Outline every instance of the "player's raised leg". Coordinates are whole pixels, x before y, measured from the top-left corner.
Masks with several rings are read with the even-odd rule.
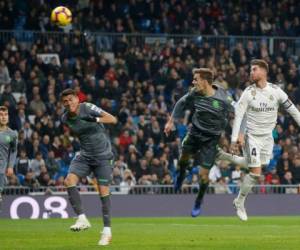
[[[74,231],[78,231],[85,230],[91,227],[91,225],[86,217],[85,213],[84,213],[80,196],[79,192],[76,186],[79,180],[79,178],[76,174],[72,173],[69,173],[66,178],[64,182],[65,186],[66,186],[69,198],[70,203],[74,211],[78,217],[75,223],[75,224],[70,227],[70,230]]]
[[[228,161],[233,164],[241,166],[243,168],[247,168],[247,163],[245,157],[236,155],[231,153],[228,153],[223,150],[218,146],[217,148],[218,152],[216,157],[216,161],[221,160]]]

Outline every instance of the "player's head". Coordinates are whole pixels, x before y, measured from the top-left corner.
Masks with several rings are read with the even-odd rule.
[[[65,89],[60,95],[60,98],[63,105],[67,110],[69,112],[74,113],[77,111],[79,104],[79,99],[75,91],[75,90],[68,88],[69,89]]]
[[[7,125],[9,121],[8,110],[6,106],[0,106],[0,125],[3,126]]]
[[[194,86],[197,90],[199,92],[204,93],[208,87],[212,85],[214,76],[212,70],[211,70],[207,68],[197,68],[193,70],[193,80],[192,82]]]
[[[252,81],[257,82],[265,78],[266,80],[269,69],[268,63],[264,60],[260,59],[254,59],[251,61],[251,65],[250,76],[252,80]]]

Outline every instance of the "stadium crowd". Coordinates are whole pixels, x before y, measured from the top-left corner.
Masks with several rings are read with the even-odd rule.
[[[300,108],[300,93],[299,58],[294,55],[284,40],[278,44],[275,50],[271,50],[264,40],[250,40],[242,43],[237,41],[229,45],[220,40],[213,44],[202,39],[201,42],[187,39],[169,40],[164,43],[131,43],[126,36],[110,40],[112,53],[99,52],[87,37],[82,43],[82,33],[74,33],[73,36],[62,35],[60,41],[49,38],[20,41],[12,37],[9,41],[0,40],[0,104],[9,107],[10,127],[19,131],[18,157],[15,167],[15,175],[9,179],[9,186],[21,185],[34,188],[41,186],[61,186],[66,175],[71,160],[80,148],[77,138],[71,135],[67,127],[62,126],[60,119],[64,109],[59,101],[59,94],[64,89],[70,87],[75,89],[81,102],[91,102],[117,116],[119,121],[117,126],[107,127],[111,138],[116,161],[113,173],[113,184],[128,187],[138,184],[172,184],[174,172],[180,149],[180,142],[188,129],[189,113],[176,124],[176,129],[167,139],[162,132],[168,115],[175,103],[190,87],[192,77],[191,72],[194,67],[210,67],[215,73],[215,82],[229,91],[237,101],[243,89],[249,85],[249,63],[252,58],[264,58],[270,65],[269,81],[278,83],[287,92],[294,103]],[[261,178],[261,184],[300,184],[300,144],[299,129],[287,114],[280,113],[274,135],[275,142],[274,157]],[[225,162],[217,162],[211,173],[211,181],[219,186],[219,192],[230,192],[226,184],[238,185],[244,171],[238,166],[232,166]],[[221,1],[213,1],[211,5],[205,7],[202,11],[209,13],[214,7],[222,9],[218,24],[212,26],[219,27],[226,17],[235,18],[238,7],[223,9]],[[181,11],[189,13],[190,5],[185,1],[161,1],[160,8],[172,11]],[[228,151],[231,128],[230,125],[219,142],[224,151]],[[101,7],[123,9],[116,2],[106,6],[107,1],[95,1],[94,10]],[[186,184],[198,184],[197,173],[198,169],[194,167],[186,180]],[[283,1],[276,8],[298,9],[296,1]],[[59,54],[61,65],[55,56],[47,64],[38,54]],[[157,6],[156,1],[138,1],[130,1],[129,7],[152,4]],[[140,17],[132,17],[137,31],[156,32],[150,28],[145,30],[138,28]],[[148,13],[155,20],[170,18],[166,11],[161,11],[158,17]],[[114,23],[120,16],[109,13],[107,23]],[[274,9],[273,15],[283,21],[292,17],[286,10],[284,17],[274,15]],[[91,12],[83,8],[83,12],[79,11],[73,25],[80,22],[80,13]],[[10,1],[0,1],[0,9],[9,6]],[[112,28],[106,31],[133,32],[128,28],[120,30]],[[260,11],[268,7],[268,1],[262,1]],[[181,32],[164,27],[160,32]],[[92,181],[85,178],[81,180],[82,187]],[[8,20],[4,25],[12,22],[0,11],[2,19]],[[253,15],[249,9],[249,17],[239,17],[251,21]],[[175,18],[175,23],[169,26],[176,29],[176,22],[185,27]],[[242,25],[243,22],[235,21],[229,23]],[[257,12],[257,17],[265,15]],[[188,22],[190,18],[184,18],[184,22]],[[243,3],[240,8],[249,6]],[[77,1],[83,5],[85,1]],[[99,26],[103,27],[102,19]],[[197,160],[192,165],[197,166]]]
[[[292,0],[284,0],[280,1],[266,0],[262,1],[256,0],[231,1],[217,0],[206,1],[202,0],[191,1],[183,0],[138,0],[116,1],[95,0],[29,1],[20,1],[0,0],[0,29],[52,30],[57,29],[49,20],[51,10],[58,5],[69,6],[73,13],[73,29],[77,30],[120,33],[127,32],[189,34],[193,33],[211,35],[241,35],[258,36],[262,35],[283,36],[300,36],[300,24],[299,17],[300,5],[298,1]]]

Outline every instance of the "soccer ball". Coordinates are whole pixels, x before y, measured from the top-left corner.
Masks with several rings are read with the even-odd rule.
[[[62,6],[59,6],[54,9],[51,14],[51,21],[56,24],[60,26],[65,26],[71,23],[72,19],[72,14],[70,10],[66,7]]]

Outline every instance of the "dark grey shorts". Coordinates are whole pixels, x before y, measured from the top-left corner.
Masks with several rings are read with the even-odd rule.
[[[79,177],[85,177],[91,174],[93,172],[97,180],[100,185],[109,185],[111,181],[112,178],[113,160],[98,160],[97,163],[89,161],[80,155],[77,155],[72,161],[69,169],[69,173],[73,173]]]
[[[0,172],[0,194],[2,192],[6,183],[6,178],[5,174],[1,174]]]

